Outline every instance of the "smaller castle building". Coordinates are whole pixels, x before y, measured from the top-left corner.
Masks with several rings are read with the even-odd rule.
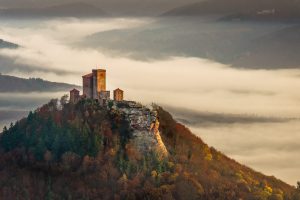
[[[123,101],[124,97],[124,91],[118,88],[113,91],[114,99],[116,101]]]
[[[70,91],[70,103],[74,104],[77,103],[80,99],[80,91],[74,88],[74,89]]]

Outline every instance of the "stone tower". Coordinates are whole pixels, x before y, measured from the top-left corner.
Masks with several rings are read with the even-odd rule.
[[[93,71],[92,69],[93,81],[93,94],[92,98],[97,99],[100,93],[101,92],[106,91],[106,70],[102,69],[94,69]]]
[[[93,74],[92,73],[82,76],[83,82],[83,95],[87,98],[92,98],[93,96]]]
[[[96,69],[92,70],[92,73],[82,76],[83,80],[83,94],[86,98],[99,99],[99,96],[101,92],[105,92],[106,90],[106,70],[102,69]]]

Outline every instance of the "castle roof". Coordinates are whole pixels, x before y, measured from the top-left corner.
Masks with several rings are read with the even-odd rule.
[[[119,91],[123,92],[124,91],[119,88],[118,88],[113,91]]]
[[[106,70],[104,69],[94,69],[91,71],[97,71],[106,72]]]
[[[81,77],[84,78],[89,78],[93,76],[93,73],[88,73],[90,74],[87,74]]]
[[[79,92],[79,90],[78,90],[74,88],[75,89],[73,89],[69,92]]]

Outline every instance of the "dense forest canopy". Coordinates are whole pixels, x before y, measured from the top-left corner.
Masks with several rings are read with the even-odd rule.
[[[208,147],[202,140],[194,135],[185,127],[174,120],[171,115],[159,106],[154,106],[158,113],[162,138],[169,152],[168,158],[161,158],[153,152],[142,154],[129,143],[133,138],[129,124],[124,115],[113,108],[111,103],[107,106],[100,106],[95,100],[82,100],[76,104],[67,103],[65,96],[60,101],[54,100],[31,113],[27,117],[4,129],[0,139],[1,150],[0,157],[0,199],[7,199],[250,199],[274,200],[289,199],[293,200],[300,199],[300,187],[294,188],[273,177],[267,177],[228,158],[213,148]]]

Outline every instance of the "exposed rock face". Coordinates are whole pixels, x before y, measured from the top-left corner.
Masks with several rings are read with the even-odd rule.
[[[168,152],[161,138],[159,130],[159,122],[157,118],[156,119],[156,120],[154,124],[152,125],[154,125],[151,130],[155,135],[155,137],[157,141],[157,145],[158,145],[157,147],[160,151],[161,152],[160,156],[161,155],[164,157],[168,156]]]
[[[124,113],[128,121],[133,132],[133,137],[132,142],[135,147],[141,152],[147,153],[145,152],[153,151],[157,153],[161,159],[162,159],[168,156],[167,150],[161,138],[159,130],[159,122],[157,118],[157,112],[146,107],[145,107],[138,103],[129,101],[122,101],[121,103],[117,103],[116,109]]]

